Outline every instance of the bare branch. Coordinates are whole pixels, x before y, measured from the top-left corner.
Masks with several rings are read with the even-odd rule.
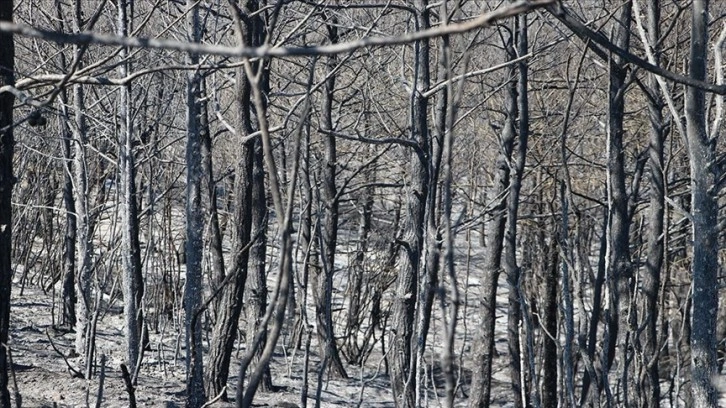
[[[554,4],[556,0],[520,0],[509,5],[479,16],[469,21],[457,24],[452,24],[396,36],[387,36],[367,37],[356,40],[334,44],[304,47],[285,47],[265,45],[258,47],[239,46],[235,47],[187,42],[166,39],[135,37],[128,37],[90,32],[70,34],[0,20],[0,31],[59,43],[88,44],[172,50],[196,54],[206,54],[245,58],[331,55],[351,52],[362,48],[398,45],[406,44],[421,40],[462,33],[489,26],[500,20],[528,12],[535,9]]]
[[[561,5],[550,5],[545,8],[574,33],[584,41],[589,40],[610,52],[622,58],[625,62],[633,64],[654,74],[671,80],[675,82],[721,95],[726,95],[726,85],[713,84],[686,76],[664,69],[645,60],[613,44],[606,36],[599,32],[593,30],[585,25],[577,17],[573,16]],[[597,54],[602,56],[602,52]]]

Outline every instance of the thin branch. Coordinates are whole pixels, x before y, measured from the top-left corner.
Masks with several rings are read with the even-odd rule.
[[[678,83],[722,95],[726,94],[726,85],[713,84],[686,76],[667,70],[629,52],[613,44],[605,35],[588,27],[577,18],[568,13],[567,9],[560,4],[556,5],[550,5],[546,7],[547,10],[574,33],[584,41],[589,40],[610,52],[622,58],[626,62],[637,66],[660,77],[663,77]],[[602,53],[597,54],[602,57]]]
[[[396,36],[385,36],[367,37],[356,40],[334,44],[303,47],[285,47],[265,45],[257,47],[238,46],[234,47],[211,44],[204,44],[165,39],[137,37],[128,37],[90,32],[71,34],[4,21],[0,21],[0,32],[7,32],[23,36],[37,38],[58,43],[86,44],[172,50],[195,54],[206,54],[245,58],[331,55],[351,52],[363,48],[409,44],[416,41],[444,36],[464,33],[489,26],[500,20],[531,11],[535,9],[554,4],[556,0],[520,0],[515,3],[481,15],[470,21],[433,28]]]

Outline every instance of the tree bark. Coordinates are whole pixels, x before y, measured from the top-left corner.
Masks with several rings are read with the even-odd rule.
[[[516,74],[516,66],[512,63],[507,69],[505,76],[507,83],[505,87],[505,109],[506,115],[500,140],[499,153],[496,164],[495,180],[489,197],[503,197],[496,201],[491,210],[492,219],[487,228],[484,273],[481,289],[481,328],[475,340],[474,356],[475,362],[472,380],[472,390],[469,402],[469,408],[489,407],[491,396],[492,364],[494,356],[494,340],[496,317],[496,295],[501,267],[507,203],[504,198],[509,184],[510,174],[510,160],[516,135],[515,123],[517,118],[510,113],[517,111],[517,91]],[[508,60],[513,59],[513,38],[508,38],[505,46]]]
[[[250,140],[242,144],[235,176],[235,214],[234,218],[236,223],[233,262],[229,272],[232,276],[232,280],[228,286],[224,288],[212,339],[207,387],[210,395],[218,395],[226,385],[229,375],[229,367],[238,329],[248,271],[249,251],[247,247],[249,243],[252,225],[252,203],[254,141]],[[251,85],[242,67],[237,72],[235,107],[237,114],[237,132],[241,137],[251,134],[254,130],[253,119],[251,115]],[[246,16],[242,21],[248,22],[237,35],[243,37],[245,44],[258,45],[256,33],[261,22],[260,17],[250,18]],[[241,14],[256,12],[257,1],[249,1],[245,10],[236,5],[232,12]]]
[[[391,325],[393,335],[390,342],[391,381],[396,407],[414,407],[416,402],[415,390],[416,351],[414,327],[419,293],[418,279],[424,242],[423,234],[429,182],[429,142],[427,114],[428,108],[428,99],[423,94],[430,87],[429,57],[429,40],[419,40],[414,43],[414,77],[410,111],[411,139],[416,145],[411,155],[411,167],[409,189],[406,208],[406,215],[402,246],[405,253],[398,273]],[[416,31],[428,29],[430,25],[429,18],[428,0],[418,0],[414,2]]]
[[[9,329],[10,311],[10,302],[12,279],[11,253],[12,247],[12,191],[16,180],[13,171],[14,140],[13,131],[13,117],[14,95],[9,92],[0,93],[0,407],[10,407],[10,395],[8,389],[8,374],[10,369],[7,349]],[[14,43],[12,33],[0,32],[0,49],[4,50],[0,54],[0,87],[15,85],[14,68]],[[0,21],[12,21],[13,15],[13,0],[0,2]]]
[[[265,177],[261,141],[257,139],[254,144],[252,179],[252,206],[251,210],[252,234],[255,238],[255,241],[250,249],[249,260],[250,271],[248,276],[247,289],[248,298],[247,303],[248,324],[247,331],[248,335],[247,343],[250,348],[254,346],[252,334],[258,332],[267,307],[268,300],[267,273],[267,241],[268,213],[265,184]],[[264,371],[260,385],[261,390],[268,391],[273,389],[271,373],[268,366]],[[258,362],[267,341],[267,334],[263,332],[260,341],[259,351],[256,357]]]
[[[520,338],[520,325],[522,318],[522,274],[516,258],[517,248],[517,225],[521,186],[525,168],[527,145],[529,133],[529,112],[527,86],[528,68],[526,62],[518,63],[517,96],[517,103],[511,106],[515,109],[508,112],[509,117],[516,118],[519,114],[519,125],[513,169],[510,179],[507,203],[506,228],[504,238],[504,254],[503,265],[507,278],[509,289],[508,325],[509,365],[514,407],[519,408],[529,405],[527,392],[521,365],[522,360]],[[515,25],[517,34],[517,51],[511,50],[511,58],[527,54],[528,46],[526,16],[519,16]]]
[[[660,278],[664,255],[663,239],[664,225],[664,209],[665,183],[663,170],[664,160],[665,125],[662,113],[663,105],[659,84],[655,75],[650,74],[649,85],[651,96],[648,100],[650,127],[649,165],[650,185],[650,192],[647,240],[647,255],[642,287],[645,301],[645,316],[641,319],[645,322],[644,367],[646,378],[643,385],[646,391],[643,396],[646,407],[655,408],[660,404],[659,352],[658,329]],[[650,46],[654,48],[655,62],[659,64],[660,44],[660,0],[649,0],[648,5],[648,39]]]
[[[75,304],[77,300],[75,288],[75,250],[77,230],[73,183],[73,169],[72,162],[73,158],[71,142],[73,136],[69,125],[70,117],[68,110],[69,103],[67,89],[62,89],[59,95],[61,103],[60,109],[61,113],[60,122],[63,156],[64,181],[63,186],[63,202],[65,209],[65,230],[63,244],[62,267],[62,314],[61,325],[68,328],[73,328],[76,323],[76,313]],[[55,0],[56,16],[60,31],[65,31],[62,2]],[[60,66],[69,69],[65,53],[59,53]]]
[[[716,318],[718,307],[718,230],[717,226],[718,204],[718,179],[715,149],[716,140],[710,140],[706,131],[705,120],[705,97],[704,90],[689,86],[686,91],[685,107],[686,115],[686,128],[691,178],[691,202],[693,251],[692,274],[692,299],[691,372],[693,405],[699,407],[718,407],[718,393],[713,383],[713,377],[716,373]],[[692,6],[692,17],[689,74],[692,79],[705,80],[707,67],[708,19],[709,2],[705,0],[694,0]]]
[[[609,345],[607,362],[609,374],[618,378],[609,378],[616,383],[617,403],[627,405],[632,396],[629,378],[630,344],[632,340],[630,336],[631,314],[629,310],[631,306],[632,269],[629,246],[630,220],[628,208],[629,198],[627,191],[623,139],[625,131],[623,125],[625,110],[625,94],[628,85],[626,81],[627,74],[621,58],[611,55],[609,65],[608,122],[607,131],[609,229],[608,233],[609,257],[607,285],[609,293],[610,304],[608,329]],[[614,23],[612,42],[626,51],[629,47],[630,27],[632,4],[628,2],[622,6]],[[617,371],[612,371],[613,363],[618,360]]]
[[[210,281],[212,294],[216,291],[222,283],[226,275],[223,251],[223,233],[220,227],[219,214],[217,203],[218,196],[213,165],[212,139],[210,131],[208,105],[207,98],[201,98],[199,101],[199,132],[202,161],[202,170],[203,174],[206,178],[207,212],[207,218],[209,221],[209,247],[211,262],[211,276]],[[206,77],[201,77],[200,94],[207,95]],[[219,296],[214,301],[215,306],[213,312],[216,315],[219,305]]]
[[[339,350],[335,339],[332,312],[333,277],[335,272],[335,255],[337,248],[337,238],[339,211],[339,203],[338,190],[336,185],[337,157],[336,138],[330,131],[323,135],[323,159],[320,170],[321,187],[319,195],[322,202],[319,215],[320,219],[319,235],[321,239],[321,251],[322,279],[316,275],[316,312],[318,324],[318,334],[324,353],[324,358],[335,376],[344,379],[349,378],[340,358]],[[326,130],[333,131],[333,122],[332,117],[336,83],[336,75],[334,71],[338,60],[337,56],[329,56],[326,62],[326,79],[323,91],[321,126]],[[326,24],[328,39],[332,45],[339,42],[338,34],[337,20],[332,16],[330,23]]]
[[[203,292],[202,279],[202,262],[204,214],[201,200],[202,180],[202,170],[200,124],[201,77],[198,71],[194,70],[187,73],[186,94],[186,115],[187,127],[186,150],[186,243],[185,247],[186,261],[186,276],[184,296],[186,355],[186,408],[199,408],[205,403],[205,392],[203,378],[203,361],[201,309]],[[190,41],[200,42],[202,30],[198,4],[191,0],[187,0],[187,6],[190,10],[187,19]],[[189,54],[189,62],[193,67],[199,63],[199,55]]]
[[[73,172],[77,230],[76,249],[76,280],[78,299],[75,348],[77,352],[85,362],[84,376],[90,379],[94,345],[94,335],[90,324],[94,311],[94,306],[92,296],[92,282],[93,224],[89,210],[89,194],[86,148],[88,142],[87,137],[87,127],[85,113],[84,90],[82,85],[76,83],[73,87],[74,110],[73,143]],[[82,32],[82,4],[81,0],[75,0],[74,5],[74,32]],[[74,58],[80,58],[82,48],[76,44],[74,48]]]
[[[126,344],[127,352],[127,365],[135,383],[136,378],[137,366],[140,361],[140,355],[143,351],[142,337],[143,327],[143,315],[142,302],[144,288],[139,237],[139,226],[133,132],[133,114],[131,94],[131,82],[121,87],[119,97],[119,128],[120,141],[119,166],[121,184],[122,214],[122,230],[123,285]],[[133,0],[117,0],[118,20],[117,35],[122,36],[127,36],[131,29],[129,11],[133,9]],[[119,74],[122,78],[128,75],[131,66],[128,60],[128,48],[122,47],[119,53]]]

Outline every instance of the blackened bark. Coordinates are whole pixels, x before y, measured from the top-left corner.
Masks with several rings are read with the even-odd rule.
[[[516,66],[512,64],[507,69],[505,77],[507,81],[505,88],[505,112],[507,112],[500,140],[500,149],[496,164],[495,180],[490,197],[500,197],[491,210],[492,219],[487,228],[484,273],[481,290],[481,328],[475,340],[474,356],[475,362],[472,380],[472,390],[469,402],[469,407],[489,407],[491,395],[492,364],[494,356],[494,336],[496,316],[496,295],[501,266],[506,218],[506,206],[505,193],[508,187],[510,175],[510,160],[516,135],[515,123],[517,116],[511,116],[510,112],[516,112],[517,106],[517,91],[516,74]],[[507,58],[511,60],[513,52],[512,37],[506,45],[507,50]]]
[[[557,295],[558,283],[558,273],[560,261],[554,225],[552,225],[549,235],[549,246],[546,242],[544,225],[538,237],[543,247],[544,255],[544,283],[542,288],[543,326],[546,331],[543,335],[542,367],[544,375],[542,377],[542,407],[558,407],[558,361],[557,357],[558,319]]]
[[[664,158],[665,125],[662,113],[663,105],[660,89],[655,75],[650,75],[649,84],[651,96],[648,100],[650,127],[649,165],[650,185],[650,195],[647,238],[647,255],[643,278],[642,288],[645,300],[645,316],[641,319],[645,322],[644,367],[646,378],[643,385],[646,391],[643,396],[646,407],[657,408],[660,403],[660,387],[658,357],[659,353],[658,340],[658,302],[660,287],[660,277],[664,254],[663,244],[665,183],[663,170]],[[654,47],[655,61],[659,63],[660,37],[660,0],[650,0],[648,4],[648,39],[650,46]]]
[[[522,358],[522,346],[520,342],[520,325],[522,318],[522,274],[516,258],[517,248],[517,225],[520,194],[526,159],[527,144],[529,135],[528,77],[528,65],[524,61],[517,64],[518,76],[517,84],[518,96],[517,103],[512,105],[515,109],[507,114],[515,119],[519,114],[519,126],[513,170],[510,176],[506,222],[503,265],[509,287],[508,330],[508,340],[510,361],[509,365],[514,407],[519,408],[528,405],[526,385],[523,381],[521,362]],[[526,16],[519,16],[515,25],[517,34],[517,51],[511,50],[511,59],[518,55],[525,55],[528,51]]]
[[[92,274],[93,270],[92,257],[93,245],[92,241],[94,222],[89,212],[88,180],[86,150],[87,140],[87,126],[84,111],[85,106],[83,85],[75,84],[73,88],[74,118],[75,124],[72,128],[74,139],[72,144],[73,154],[73,173],[77,231],[76,248],[76,280],[78,301],[77,306],[76,339],[75,343],[76,351],[84,359],[85,366],[84,375],[90,379],[94,347],[94,331],[90,324],[94,310],[92,295]],[[75,0],[74,5],[74,33],[83,31],[82,5],[80,0]],[[74,49],[74,58],[78,59],[81,55],[81,47],[76,45]]]
[[[123,263],[124,267],[123,278],[124,310],[126,330],[127,365],[134,381],[136,380],[137,365],[140,359],[140,355],[143,351],[142,345],[143,319],[142,301],[144,288],[139,237],[139,224],[133,132],[133,114],[131,94],[131,82],[121,86],[119,101],[120,144],[119,167],[122,192],[122,229]],[[121,36],[127,36],[130,31],[130,22],[132,17],[128,12],[133,9],[133,0],[120,0],[117,2],[118,20],[117,34]],[[128,48],[122,47],[119,53],[120,60],[119,73],[120,77],[125,77],[129,74]]]
[[[207,98],[200,98],[199,103],[199,132],[202,161],[201,165],[203,174],[206,178],[205,182],[208,203],[207,208],[207,217],[209,221],[209,246],[211,261],[211,288],[213,293],[218,289],[226,275],[222,244],[222,231],[220,227],[218,207],[217,206],[217,191],[213,166],[212,140],[209,123]],[[200,91],[201,95],[206,95],[206,77],[201,77]],[[219,303],[219,297],[215,301],[215,306],[214,310],[215,316]]]
[[[76,323],[76,314],[75,305],[76,301],[75,282],[75,256],[76,234],[77,227],[72,174],[72,150],[71,146],[72,132],[69,125],[70,117],[68,110],[69,103],[67,90],[64,88],[59,95],[61,103],[60,109],[61,113],[60,121],[64,176],[63,189],[63,202],[65,210],[65,230],[63,244],[62,267],[62,314],[61,325],[68,328],[73,328]],[[62,6],[60,1],[56,0],[55,5],[59,31],[64,32],[66,29],[64,23]],[[60,52],[59,56],[60,66],[66,69],[68,65],[65,53]]]
[[[186,408],[200,408],[205,400],[203,373],[202,329],[200,314],[203,293],[202,278],[202,258],[204,217],[202,203],[202,170],[200,122],[201,77],[199,71],[191,71],[187,74],[186,93],[186,115],[187,127],[186,150],[186,249],[186,276],[184,298],[186,345]],[[202,27],[197,3],[187,0],[187,6],[190,11],[187,17],[189,39],[194,42],[200,42]],[[199,64],[199,56],[191,53],[188,58],[191,66]]]
[[[607,138],[608,160],[609,229],[608,234],[610,255],[609,259],[607,284],[609,289],[611,307],[609,311],[610,320],[608,324],[609,345],[607,362],[610,373],[618,376],[610,378],[610,384],[616,384],[618,403],[628,405],[629,397],[629,363],[631,324],[630,320],[632,268],[630,262],[629,235],[630,231],[629,200],[627,190],[623,139],[624,135],[625,95],[628,84],[626,82],[627,72],[620,58],[612,55],[609,66],[608,121]],[[614,24],[613,44],[627,51],[629,45],[631,14],[632,4],[628,1],[620,10]],[[617,371],[610,370],[616,358],[618,360]]]
[[[231,358],[237,334],[248,272],[249,251],[247,247],[250,241],[252,225],[252,196],[253,182],[254,140],[249,140],[242,145],[238,165],[235,176],[235,217],[236,225],[233,260],[229,273],[233,276],[231,283],[225,287],[220,303],[212,340],[207,387],[210,395],[218,395],[227,383]],[[238,68],[237,75],[235,105],[237,112],[237,133],[242,137],[254,132],[255,126],[252,114],[252,86],[243,68]],[[258,13],[253,19],[246,15],[240,20],[245,22],[244,32],[237,34],[244,39],[244,43],[254,46],[260,45],[264,35],[264,24]],[[258,2],[249,0],[243,9],[236,7],[233,11],[241,16],[245,13],[255,13],[258,9]],[[253,336],[252,332],[247,336]]]
[[[320,227],[319,232],[321,239],[322,278],[316,286],[316,312],[318,324],[318,333],[321,344],[324,348],[324,355],[334,375],[340,378],[348,378],[347,374],[341,360],[337,344],[335,340],[332,316],[332,304],[333,278],[335,270],[335,255],[337,248],[337,238],[339,211],[339,203],[338,190],[336,184],[337,158],[336,137],[329,132],[323,136],[323,160],[320,171],[321,186],[320,195],[322,202],[320,214]],[[328,57],[326,63],[326,79],[323,93],[321,126],[326,130],[333,131],[332,113],[336,83],[336,74],[334,70],[337,64],[338,58],[334,55]],[[328,33],[328,39],[332,44],[339,43],[337,19],[333,16],[326,26]]]
[[[390,341],[391,350],[389,359],[392,377],[391,382],[396,405],[400,407],[415,407],[415,395],[416,349],[414,328],[418,295],[418,275],[420,268],[423,245],[423,232],[429,181],[429,142],[427,114],[428,108],[428,100],[423,93],[430,87],[429,58],[429,40],[419,40],[414,43],[414,89],[412,90],[410,111],[411,139],[417,146],[411,154],[411,165],[409,189],[406,207],[406,214],[402,246],[405,254],[402,258],[397,280],[392,320],[392,337]],[[416,31],[427,30],[430,26],[428,0],[417,0],[414,5],[415,13]]]
[[[266,311],[268,299],[267,276],[267,271],[266,267],[268,214],[265,184],[265,177],[261,141],[257,138],[254,144],[252,182],[252,235],[255,241],[250,249],[248,281],[247,286],[247,306],[248,322],[247,333],[253,334],[260,331],[261,321]],[[272,378],[268,367],[264,370],[260,388],[264,391],[272,390]],[[266,331],[261,334],[259,351],[256,357],[258,362],[267,341]],[[253,335],[248,335],[248,347],[253,347]]]
[[[717,140],[710,140],[707,134],[705,124],[705,98],[704,91],[690,86],[686,92],[685,106],[686,114],[686,128],[690,166],[693,234],[692,293],[693,291],[691,350],[691,368],[693,405],[699,407],[718,407],[718,393],[711,379],[716,373],[716,318],[718,307],[718,230],[717,225],[718,203],[718,167],[716,163],[715,144]],[[692,79],[705,80],[707,67],[706,61],[708,38],[708,10],[709,2],[705,0],[694,0],[692,6],[692,18],[689,74]]]
[[[12,164],[14,152],[13,121],[13,115],[14,95],[9,92],[0,93],[0,407],[10,407],[10,395],[8,389],[8,373],[10,368],[7,348],[2,345],[8,344],[8,339],[10,312],[10,302],[12,278],[11,256],[12,242],[12,192],[15,181]],[[14,70],[14,49],[13,34],[5,32],[0,32],[0,87],[15,85]],[[13,13],[13,0],[0,2],[0,21],[12,21]]]
[[[239,319],[242,308],[244,290],[247,277],[249,253],[245,247],[249,244],[251,228],[252,180],[254,141],[248,141],[242,145],[235,175],[235,205],[234,216],[235,224],[233,261],[229,272],[233,277],[230,283],[223,290],[211,343],[207,383],[208,395],[218,395],[227,384],[231,356],[236,338]],[[235,101],[238,118],[238,134],[243,135],[250,134],[252,130],[250,104],[250,85],[243,71],[240,67],[237,71],[237,93]]]
[[[72,155],[71,144],[72,134],[66,123],[64,123],[62,137],[64,164],[64,176],[63,199],[64,205],[66,212],[66,224],[63,247],[63,265],[62,298],[63,306],[62,325],[71,328],[75,326],[76,322],[76,312],[75,305],[77,300],[75,288],[75,255],[76,235],[77,227],[72,175]],[[67,97],[65,97],[65,91],[63,91],[63,117],[62,122],[68,121],[67,104]]]
[[[229,368],[236,338],[239,319],[242,310],[244,289],[247,277],[249,252],[245,248],[249,242],[251,229],[251,206],[253,158],[253,142],[248,142],[242,146],[235,178],[235,189],[236,193],[234,218],[236,231],[232,264],[229,271],[232,276],[231,281],[223,290],[211,343],[207,377],[207,388],[209,395],[218,395],[226,385],[229,375]]]

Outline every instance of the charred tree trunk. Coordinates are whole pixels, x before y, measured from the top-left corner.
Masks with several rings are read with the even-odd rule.
[[[496,295],[501,267],[507,203],[504,197],[509,184],[510,174],[510,160],[516,135],[515,123],[517,118],[510,113],[517,110],[517,93],[516,68],[512,63],[508,68],[505,77],[508,81],[505,87],[505,108],[506,116],[500,140],[499,153],[496,164],[495,180],[489,197],[500,197],[491,209],[492,219],[487,227],[484,273],[481,289],[481,328],[475,340],[475,363],[472,381],[472,390],[469,402],[469,408],[489,407],[491,396],[492,364],[494,356],[494,340],[496,313]],[[510,61],[513,57],[513,38],[509,38],[506,46],[507,57]]]
[[[650,179],[650,196],[647,238],[648,243],[647,254],[642,287],[645,302],[644,315],[641,320],[645,324],[644,371],[645,378],[643,386],[646,391],[643,396],[646,407],[655,408],[660,404],[659,352],[658,329],[660,278],[664,255],[663,239],[664,225],[665,194],[664,161],[665,124],[662,113],[663,105],[660,89],[655,75],[650,75],[649,82],[651,97],[648,101],[650,124],[649,167]],[[660,37],[660,0],[650,0],[648,8],[648,39],[655,52],[656,63],[659,63]]]
[[[75,304],[77,300],[75,288],[75,251],[77,226],[72,174],[73,170],[72,162],[73,156],[71,142],[73,135],[69,124],[70,116],[68,109],[69,103],[67,89],[62,89],[59,95],[61,103],[60,109],[61,113],[60,122],[63,156],[64,181],[63,186],[63,202],[65,209],[65,230],[63,244],[62,267],[62,313],[61,326],[71,329],[76,325],[76,313]],[[60,1],[55,1],[57,19],[60,31],[65,31],[62,6]],[[59,53],[60,66],[68,69],[68,63],[64,53]]]
[[[134,381],[136,380],[137,366],[140,361],[140,355],[143,351],[142,337],[143,333],[143,315],[142,302],[144,289],[139,238],[139,226],[133,132],[133,116],[131,94],[131,84],[128,83],[121,87],[119,101],[120,144],[119,167],[122,192],[121,196],[122,202],[122,231],[123,263],[124,267],[123,278],[124,310],[126,329],[127,365]],[[130,30],[130,20],[129,11],[133,9],[133,0],[118,0],[118,24],[117,31],[118,35],[123,37],[128,36]],[[126,77],[130,69],[128,58],[128,48],[122,47],[119,53],[120,62],[119,67],[119,77]]]
[[[627,72],[620,57],[612,55],[609,66],[608,123],[607,138],[608,164],[607,162],[608,180],[609,228],[608,235],[609,251],[607,285],[609,293],[609,320],[608,327],[609,345],[607,361],[609,376],[615,374],[618,378],[609,378],[610,384],[616,384],[617,399],[616,403],[628,405],[630,396],[629,373],[631,342],[631,310],[632,270],[629,245],[630,221],[628,206],[629,199],[626,184],[625,158],[623,140],[624,135],[625,95],[628,84],[626,82]],[[628,1],[620,10],[614,24],[613,44],[627,51],[629,44],[631,13],[632,4]],[[618,360],[617,371],[610,370],[616,358]]]
[[[205,182],[206,186],[207,204],[207,218],[209,221],[209,248],[211,260],[211,276],[210,280],[212,294],[216,291],[222,283],[226,275],[223,252],[223,233],[220,225],[217,201],[218,197],[213,166],[212,140],[209,123],[209,116],[207,98],[202,98],[198,101],[199,107],[199,132],[202,161],[201,165],[203,174],[206,178]],[[202,77],[200,80],[200,95],[207,95],[206,84],[206,78]],[[219,297],[215,300],[214,314],[216,315],[219,304]]]
[[[398,273],[392,319],[392,337],[390,343],[391,381],[396,407],[414,407],[416,402],[415,392],[416,354],[416,337],[414,328],[419,294],[418,280],[424,243],[423,231],[425,226],[425,217],[429,183],[429,142],[427,114],[428,110],[428,100],[424,93],[430,87],[429,58],[429,40],[419,40],[414,43],[414,77],[410,108],[411,140],[416,146],[411,154],[411,167],[409,189],[407,200],[405,225],[401,245],[405,253]],[[428,0],[417,0],[414,5],[415,13],[416,31],[426,30],[430,27]]]
[[[543,309],[542,325],[546,331],[543,335],[542,368],[544,374],[542,378],[542,407],[558,407],[558,382],[559,378],[558,371],[557,343],[558,333],[558,305],[557,298],[560,258],[556,237],[557,233],[554,224],[547,223],[541,227],[543,232],[537,235],[544,252],[544,280],[541,292]],[[544,233],[548,228],[550,232],[548,245]],[[551,224],[549,228],[544,227]]]
[[[83,359],[85,363],[84,375],[90,379],[94,346],[93,331],[90,324],[94,310],[91,288],[91,283],[93,269],[91,256],[93,251],[92,236],[93,224],[89,211],[87,160],[86,154],[87,136],[87,126],[84,112],[85,108],[83,85],[75,84],[73,88],[74,119],[72,148],[73,152],[73,173],[77,231],[76,248],[76,280],[78,300],[77,308],[76,337],[75,345],[76,351]],[[74,31],[79,33],[83,30],[81,1],[77,0],[74,4]],[[80,58],[81,46],[74,46],[74,58]]]
[[[187,183],[186,190],[186,276],[184,296],[186,343],[186,408],[199,408],[205,403],[205,395],[203,376],[203,363],[201,309],[203,292],[202,279],[202,259],[204,214],[201,200],[203,175],[202,170],[200,124],[201,75],[197,70],[187,73],[186,100],[187,131],[186,148]],[[200,42],[202,29],[197,2],[187,0],[187,6],[190,11],[187,17],[189,39],[194,42]],[[189,54],[190,65],[194,66],[199,63],[199,55]]]
[[[252,182],[252,235],[255,241],[250,249],[249,262],[250,269],[248,278],[247,291],[248,296],[247,303],[248,325],[247,329],[248,337],[247,341],[248,347],[254,347],[252,334],[259,332],[268,302],[267,271],[267,264],[266,260],[267,250],[267,240],[268,214],[263,163],[262,148],[260,140],[256,139],[254,144]],[[273,389],[272,379],[269,367],[265,368],[260,386],[261,390],[268,391]],[[261,356],[261,350],[265,347],[267,340],[267,334],[263,332],[260,342],[259,352],[256,357],[258,363]]]
[[[318,334],[324,350],[324,358],[335,376],[342,378],[348,377],[341,360],[339,350],[335,340],[332,313],[333,278],[335,270],[335,255],[337,248],[337,236],[339,212],[339,203],[338,190],[336,184],[337,158],[336,137],[332,134],[333,128],[332,112],[334,102],[336,82],[336,75],[334,71],[338,58],[334,56],[328,56],[326,64],[326,79],[323,93],[321,126],[328,132],[323,137],[323,159],[320,170],[321,187],[319,196],[322,202],[319,215],[320,223],[319,235],[321,239],[322,280],[317,277],[316,292],[316,313],[318,321]],[[334,44],[339,42],[337,21],[334,16],[326,26],[330,43]]]
[[[508,328],[509,361],[510,377],[513,394],[513,401],[515,408],[520,408],[529,405],[527,400],[528,394],[521,367],[522,357],[520,339],[520,327],[522,316],[523,287],[521,282],[522,274],[516,258],[517,248],[517,225],[521,186],[524,173],[529,132],[528,99],[527,87],[528,69],[526,62],[518,63],[517,98],[517,103],[512,105],[513,110],[506,113],[514,120],[519,114],[519,127],[512,173],[510,177],[507,205],[506,226],[504,238],[504,249],[503,268],[506,274],[509,287]],[[521,15],[516,22],[517,52],[510,50],[510,57],[515,59],[517,55],[525,55],[528,51],[526,17]]]
[[[14,140],[13,133],[13,117],[14,95],[10,92],[2,92],[0,96],[0,406],[9,408],[11,403],[8,388],[8,374],[10,369],[8,355],[8,349],[3,346],[8,344],[10,312],[10,302],[12,279],[11,253],[12,247],[12,192],[15,182],[13,171]],[[0,32],[0,49],[4,50],[0,54],[0,87],[7,86],[14,86],[15,82],[14,73],[14,47],[13,34],[6,32]],[[12,22],[13,17],[13,0],[0,2],[0,21]]]
[[[232,280],[224,289],[220,303],[211,346],[209,370],[207,381],[209,395],[218,395],[227,384],[231,358],[237,334],[248,272],[249,246],[252,223],[252,200],[254,141],[250,140],[242,145],[235,177],[235,217],[236,226],[232,267],[229,272]],[[237,132],[241,138],[254,132],[251,99],[252,87],[242,67],[237,72],[235,107],[238,115]],[[260,16],[252,18],[245,16],[239,20],[247,22],[244,27],[239,27],[245,31],[236,34],[244,39],[244,44],[259,45],[258,30],[262,30]],[[254,13],[257,9],[257,2],[249,1],[244,9],[237,5],[232,11],[241,17],[246,13]]]
[[[718,307],[718,230],[717,226],[718,204],[718,166],[716,162],[716,140],[711,140],[707,135],[705,123],[705,96],[703,90],[693,87],[687,87],[685,103],[688,152],[690,161],[693,237],[692,290],[693,294],[691,348],[691,372],[693,405],[700,407],[718,407],[718,392],[713,382],[713,378],[716,373],[716,318]],[[708,10],[709,2],[705,0],[693,0],[689,73],[692,79],[705,81],[707,68],[708,20]]]

